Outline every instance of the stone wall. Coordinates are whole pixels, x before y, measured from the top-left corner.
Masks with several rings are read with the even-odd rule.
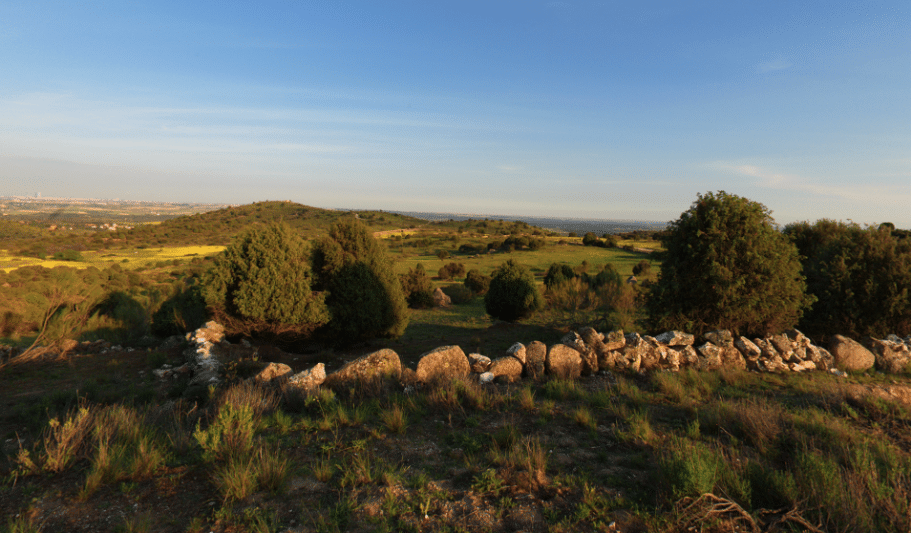
[[[465,354],[459,346],[442,346],[421,356],[416,369],[405,368],[394,351],[386,349],[366,355],[327,375],[322,363],[295,375],[287,365],[270,365],[254,379],[261,381],[281,380],[302,388],[315,388],[324,383],[342,383],[384,376],[418,382],[474,376],[482,383],[494,381],[514,382],[524,378],[538,379],[548,376],[574,378],[604,371],[619,371],[641,373],[653,371],[677,371],[687,368],[699,370],[733,369],[777,373],[827,371],[841,374],[845,371],[863,371],[873,368],[885,373],[903,373],[911,371],[911,336],[903,338],[890,334],[886,339],[867,339],[862,343],[836,334],[826,348],[815,345],[799,331],[791,330],[762,338],[735,337],[727,330],[709,331],[698,343],[694,335],[678,331],[671,331],[652,336],[616,331],[601,333],[591,328],[582,328],[563,337],[559,343],[549,346],[537,341],[528,344],[516,343],[498,357],[473,353]],[[192,382],[210,384],[218,382],[219,354],[237,353],[238,349],[253,349],[248,345],[235,347],[224,340],[222,326],[210,321],[203,327],[186,336],[191,345],[185,352],[187,364],[196,374]]]

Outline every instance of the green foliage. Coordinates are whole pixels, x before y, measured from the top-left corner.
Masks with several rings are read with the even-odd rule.
[[[206,320],[207,316],[206,305],[201,286],[195,283],[190,285],[184,284],[178,285],[174,294],[162,303],[158,310],[152,316],[151,331],[155,334],[161,336],[179,335],[200,327]]]
[[[329,317],[322,295],[311,291],[311,276],[305,242],[285,224],[273,224],[263,228],[254,228],[241,235],[221,254],[203,278],[203,295],[210,306],[243,322],[294,326],[307,330],[327,322]]]
[[[317,242],[313,248],[312,260],[319,287],[329,292],[326,302],[333,317],[326,328],[339,341],[347,341],[377,337],[395,338],[401,336],[407,326],[408,320],[407,304],[400,281],[394,272],[392,261],[381,244],[377,241],[362,223],[351,218],[339,222],[331,228],[328,235]]]
[[[475,294],[463,284],[453,284],[441,288],[445,294],[450,297],[452,303],[458,305],[468,303],[474,298]]]
[[[496,269],[493,274],[488,292],[485,297],[485,307],[488,314],[495,318],[510,322],[514,322],[529,317],[544,307],[544,300],[531,273],[524,267],[513,260],[509,260]]]
[[[576,274],[572,267],[566,264],[553,263],[548,269],[544,277],[544,286],[550,289],[576,277]]]
[[[481,273],[479,269],[472,269],[467,272],[465,281],[464,283],[467,288],[477,295],[484,295],[489,289],[491,277]]]
[[[878,228],[862,228],[857,225],[823,219],[811,224],[804,222],[788,225],[783,232],[799,247],[809,292],[819,300],[800,322],[801,329],[813,334],[828,335],[836,332],[854,337],[869,336],[883,337],[890,333],[905,335],[911,332],[911,241],[894,237],[894,228],[885,223]]]
[[[464,264],[452,262],[438,269],[438,277],[441,279],[447,280],[455,278],[464,277],[465,275],[465,268]]]
[[[643,259],[636,264],[633,268],[632,272],[634,276],[646,276],[650,273],[651,269],[651,264],[648,260]]]
[[[671,223],[663,241],[666,251],[658,281],[652,286],[648,302],[650,318],[656,330],[678,329],[699,334],[715,329],[730,329],[736,334],[762,334],[781,331],[795,325],[803,312],[814,300],[804,292],[805,285],[796,247],[775,228],[769,210],[762,204],[720,191],[698,196],[697,201],[675,221]]]
[[[417,309],[433,307],[433,285],[422,264],[418,263],[416,267],[412,269],[406,274],[399,275],[404,295],[408,303],[409,307]]]
[[[56,260],[65,261],[83,261],[84,259],[80,252],[76,250],[65,250],[53,253],[52,259]]]

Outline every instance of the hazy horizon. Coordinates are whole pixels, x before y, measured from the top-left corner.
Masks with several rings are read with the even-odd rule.
[[[823,218],[911,227],[911,102],[906,98],[911,76],[911,4],[896,1],[797,3],[512,1],[447,4],[353,2],[229,5],[214,2],[133,4],[38,1],[0,4],[0,69],[13,74],[0,78],[0,195],[90,196],[155,201],[233,204],[287,199],[307,205],[454,213],[499,213],[505,216],[661,221],[675,220],[703,192],[724,190],[765,204],[779,224]]]

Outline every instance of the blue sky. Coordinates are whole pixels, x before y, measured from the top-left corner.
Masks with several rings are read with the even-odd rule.
[[[0,194],[233,203],[288,199],[313,206],[662,221],[674,219],[702,192],[722,190],[764,203],[779,223],[822,218],[911,226],[911,2],[820,1],[488,2],[304,2],[0,2]]]

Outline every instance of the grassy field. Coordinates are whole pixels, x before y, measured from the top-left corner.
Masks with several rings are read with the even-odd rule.
[[[261,388],[240,382],[213,389],[197,403],[180,397],[185,379],[158,381],[149,372],[163,363],[180,364],[180,348],[170,352],[114,350],[58,362],[18,367],[0,374],[0,437],[7,439],[0,488],[0,531],[261,532],[508,532],[633,532],[858,531],[905,532],[911,528],[911,462],[909,433],[911,406],[871,391],[911,387],[908,377],[861,374],[842,378],[826,373],[776,375],[740,372],[625,374],[605,373],[575,381],[551,380],[481,386],[470,380],[443,382],[406,394],[397,382],[323,389],[305,395],[290,389]],[[299,369],[308,363],[278,353],[278,359]]]
[[[60,266],[74,268],[87,268],[91,266],[102,268],[114,263],[128,269],[147,268],[163,261],[175,261],[183,262],[198,257],[210,256],[220,252],[226,247],[222,246],[182,246],[178,247],[167,247],[115,250],[90,251],[82,252],[82,261],[66,261],[11,255],[6,251],[0,251],[0,268],[8,272],[14,269],[26,266],[41,266],[47,268],[52,268]]]

